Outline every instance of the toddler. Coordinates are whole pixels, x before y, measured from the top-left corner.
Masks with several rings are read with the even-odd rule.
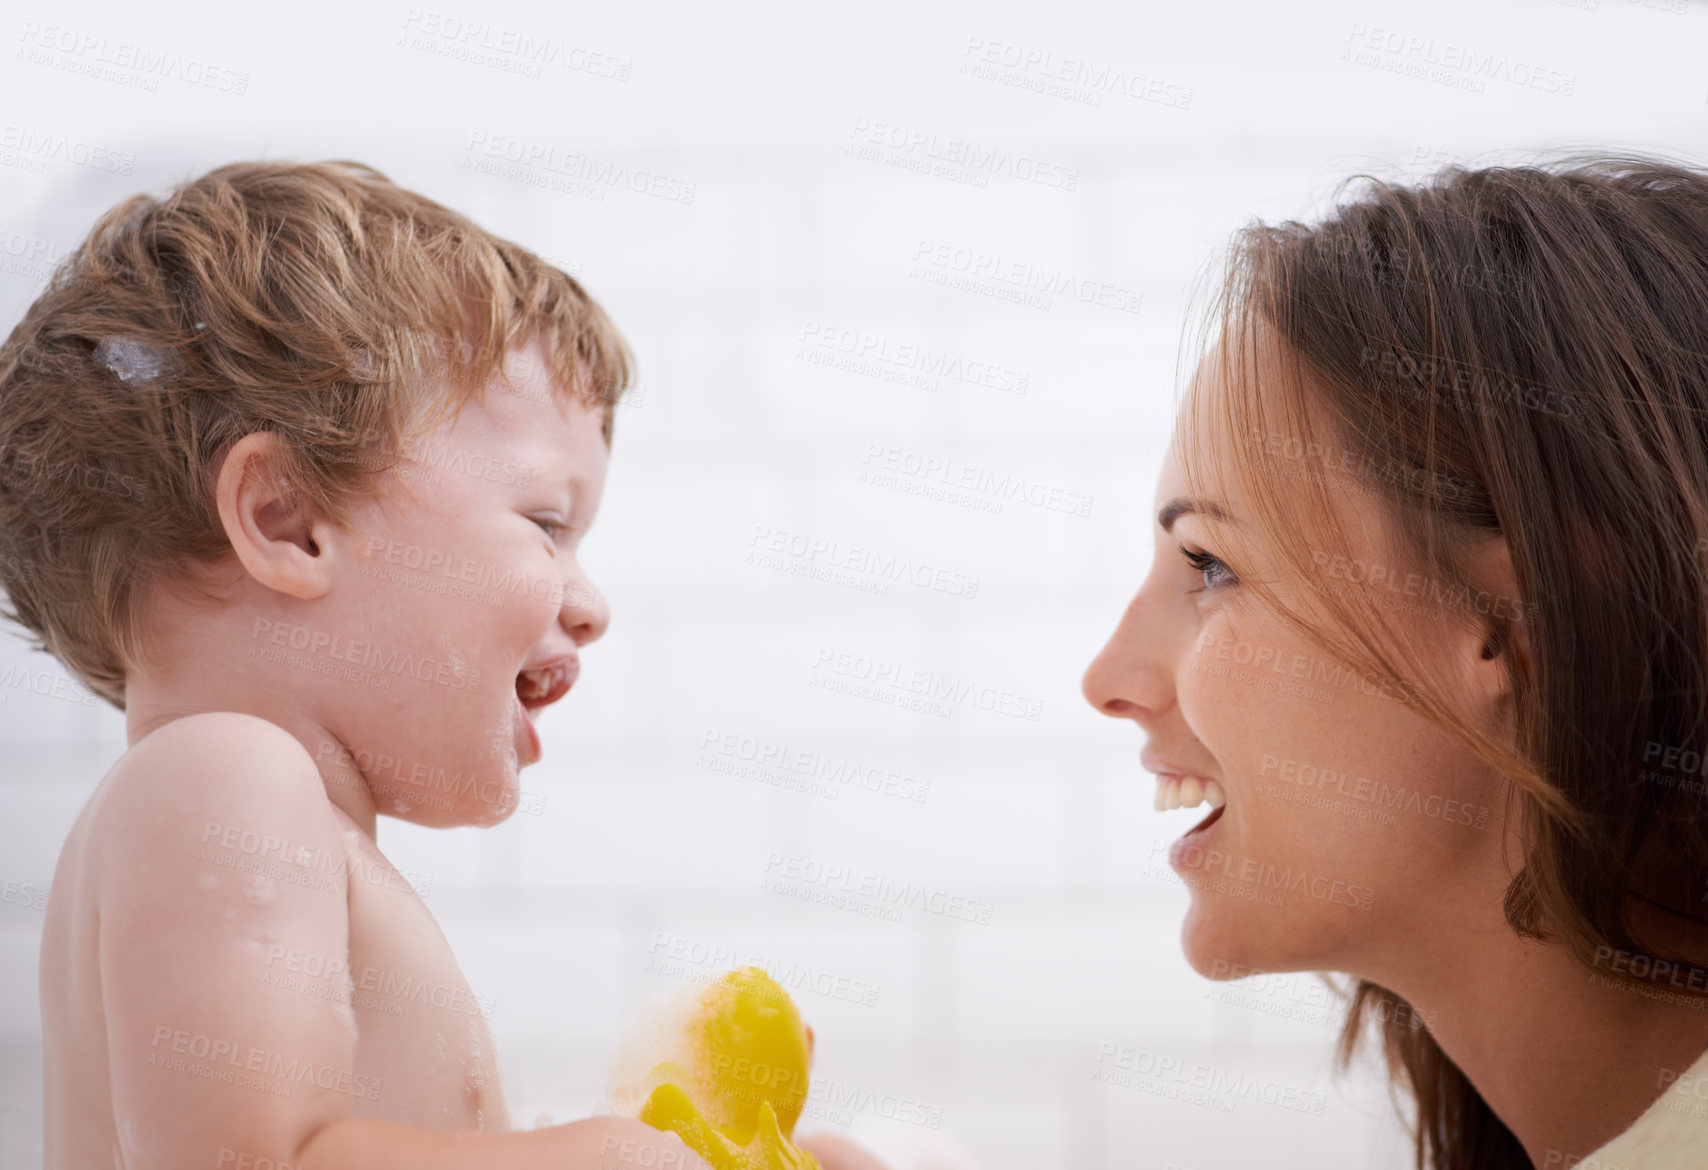
[[[0,348],[0,578],[15,619],[78,678],[125,713],[129,748],[99,784],[64,844],[47,910],[41,963],[47,1169],[200,1170],[703,1167],[675,1137],[618,1117],[512,1133],[487,1020],[430,912],[375,844],[379,814],[430,826],[496,825],[518,807],[518,771],[542,756],[535,719],[577,683],[581,650],[605,631],[609,612],[576,557],[601,502],[615,405],[629,381],[630,355],[608,317],[568,274],[358,163],[248,162],[221,167],[159,199],[137,195],[104,215]]]

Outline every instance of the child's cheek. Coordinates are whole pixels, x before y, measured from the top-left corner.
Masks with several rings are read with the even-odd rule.
[[[521,635],[532,641],[544,636],[562,608],[565,589],[562,575],[556,558],[545,549],[543,543],[526,550],[511,560],[507,577],[508,588],[504,596],[505,609],[512,612]]]

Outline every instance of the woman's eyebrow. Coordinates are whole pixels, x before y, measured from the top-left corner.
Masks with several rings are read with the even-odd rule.
[[[1175,498],[1165,505],[1158,513],[1158,522],[1165,533],[1171,533],[1172,525],[1180,515],[1191,513],[1202,513],[1220,521],[1237,524],[1228,509],[1222,505],[1213,501],[1192,501],[1185,498]]]

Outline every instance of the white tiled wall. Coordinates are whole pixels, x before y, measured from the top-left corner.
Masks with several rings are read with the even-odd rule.
[[[1380,1083],[1366,1070],[1331,1081],[1332,1025],[1283,1017],[1309,994],[1308,982],[1226,1004],[1186,968],[1175,941],[1185,899],[1155,855],[1187,818],[1152,813],[1135,730],[1096,717],[1077,693],[1080,676],[1148,565],[1154,478],[1168,431],[1187,293],[1230,231],[1250,217],[1309,217],[1343,174],[1501,147],[1604,143],[1685,152],[1701,149],[1703,12],[1634,4],[1239,3],[790,7],[461,5],[438,12],[632,59],[623,83],[560,68],[529,79],[397,45],[431,8],[302,4],[255,15],[36,3],[0,16],[0,43],[48,23],[220,59],[249,76],[244,96],[199,91],[171,78],[143,93],[16,57],[0,65],[0,255],[0,319],[10,326],[42,283],[35,259],[63,252],[115,200],[243,156],[356,157],[579,270],[639,353],[641,396],[620,413],[609,491],[585,557],[616,615],[571,700],[545,720],[546,758],[523,778],[544,807],[495,829],[436,832],[384,822],[379,842],[400,866],[431,878],[429,899],[493,1017],[516,1122],[583,1116],[599,1096],[609,1043],[643,996],[679,977],[659,972],[660,938],[808,969],[875,992],[871,1004],[800,990],[832,1096],[811,1123],[851,1131],[903,1167],[1096,1168],[1403,1167],[1408,1155]],[[13,688],[0,696],[0,880],[45,888],[66,828],[123,743],[115,711]],[[0,1168],[39,1163],[38,910],[0,901]],[[460,168],[477,133],[586,150],[697,184],[691,205],[614,190],[598,202]],[[885,121],[1047,158],[1080,172],[1073,192],[996,176],[980,188],[848,156],[856,120]],[[1489,79],[1478,93],[1342,59],[1352,30],[1374,25],[1510,53],[1575,77],[1569,99]],[[1092,59],[1193,90],[1185,111],[1111,94],[1093,108],[958,73],[975,38]],[[1049,309],[1019,306],[909,276],[922,244],[943,242],[1067,271],[1143,294],[1137,315],[1058,298]],[[697,762],[709,730],[770,739],[930,782],[924,802],[850,789],[829,798],[715,773]],[[1011,473],[1093,498],[1087,517],[1009,503],[993,515],[861,482],[870,451],[892,448]],[[1093,1082],[1101,1045],[1129,1045],[1327,1096],[1320,1116],[1239,1100],[1232,1112]],[[749,564],[758,529],[792,532],[928,562],[980,582],[970,599],[898,583],[878,595]],[[814,364],[799,355],[809,326],[836,326],[1024,371],[1024,395],[947,381],[930,391]],[[879,658],[1036,699],[1036,722],[958,706],[947,719],[834,692],[811,682],[823,652]],[[990,904],[986,925],[911,910],[895,923],[762,889],[776,855],[799,857]],[[54,133],[135,156],[131,175],[101,173],[39,144]],[[0,672],[58,670],[7,639]],[[901,1100],[938,1125],[908,1124],[870,1102]]]

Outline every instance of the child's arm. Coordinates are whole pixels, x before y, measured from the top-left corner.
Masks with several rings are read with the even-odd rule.
[[[403,1086],[374,1082],[355,1071],[358,1038],[349,1004],[265,984],[280,955],[313,956],[313,965],[347,971],[349,928],[343,825],[333,812],[313,762],[294,737],[265,721],[236,714],[208,714],[177,719],[138,744],[108,785],[93,841],[102,990],[114,1116],[125,1164],[138,1170],[218,1169],[260,1165],[362,1170],[459,1168],[704,1167],[676,1138],[632,1121],[604,1117],[538,1131],[503,1133],[437,1131],[354,1117],[355,1101],[381,1102],[363,1112],[378,1113]]]
[[[810,1135],[799,1140],[798,1145],[819,1160],[821,1170],[887,1170],[886,1166],[868,1152],[847,1139],[828,1133]]]
[[[291,1170],[580,1170],[711,1170],[674,1133],[665,1133],[637,1121],[619,1118],[595,1118],[534,1131],[499,1133],[430,1130],[369,1119],[345,1118],[315,1133],[290,1162]]]

